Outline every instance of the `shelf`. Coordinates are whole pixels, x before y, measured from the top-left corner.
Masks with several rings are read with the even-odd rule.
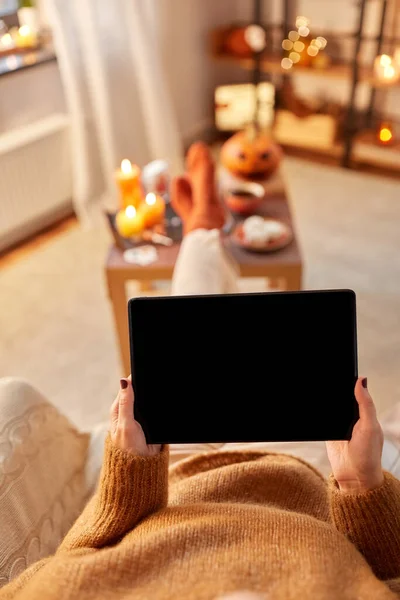
[[[251,22],[240,21],[233,23],[230,27],[225,26],[211,30],[211,44],[213,51],[218,54],[223,53],[225,36],[233,29],[239,28],[243,28],[251,24]],[[336,31],[321,29],[314,30],[312,27],[312,35],[315,39],[319,36],[325,37],[328,41],[337,41],[350,40],[355,41],[357,38],[357,33],[354,31]],[[273,36],[279,33],[281,41],[281,37],[286,24],[282,23],[262,23],[261,26],[267,33]],[[377,43],[380,38],[379,34],[365,34],[361,35],[361,42],[368,42]],[[384,44],[396,45],[400,45],[400,36],[389,36],[385,35],[382,40]],[[290,26],[295,30],[295,25],[293,24]]]
[[[352,159],[356,161],[383,167],[391,168],[400,172],[400,141],[385,145],[377,142],[376,136],[376,132],[372,131],[363,131],[356,136],[354,142]]]
[[[336,122],[333,116],[327,115],[314,115],[301,119],[295,116],[288,110],[281,109],[276,111],[273,129],[273,135],[275,140],[286,149],[295,149],[308,151],[335,158],[339,160],[343,152],[343,144],[335,141],[336,131]]]
[[[50,62],[57,61],[56,56],[52,47],[40,47],[42,48],[21,53],[12,53],[7,56],[0,58],[0,76],[6,76],[21,70],[30,68]]]
[[[296,154],[301,153],[324,159],[332,159],[339,163],[344,151],[344,142],[335,140],[336,133],[335,120],[327,115],[316,115],[303,119],[296,118],[289,111],[279,110],[276,114],[276,118],[273,131],[274,138],[287,152]],[[400,176],[400,141],[385,145],[377,141],[377,135],[376,130],[364,130],[355,136],[351,159],[355,163],[367,164],[376,168],[380,167],[397,171]]]
[[[319,77],[334,79],[350,80],[352,76],[352,68],[350,64],[343,63],[339,64],[331,64],[328,68],[320,69],[307,66],[296,65],[290,69],[286,70],[281,67],[282,56],[274,55],[269,55],[261,58],[261,71],[265,73],[285,75],[296,75],[303,74]],[[390,84],[386,84],[376,79],[371,68],[359,66],[359,81],[366,83],[377,88],[388,88],[400,86],[400,81]],[[219,54],[213,53],[214,60],[222,63],[236,65],[246,70],[252,71],[254,68],[254,60],[250,58],[240,58],[229,55]]]

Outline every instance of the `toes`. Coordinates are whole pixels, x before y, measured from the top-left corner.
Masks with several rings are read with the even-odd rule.
[[[197,142],[191,146],[188,154],[187,163],[188,171],[192,186],[194,204],[198,206],[205,206],[217,203],[217,196],[215,186],[215,165],[210,151],[207,145],[201,142]]]
[[[213,159],[209,147],[203,142],[199,141],[192,144],[188,152],[187,157],[186,164],[187,162],[187,168],[189,172],[205,164],[213,164]]]
[[[193,202],[191,182],[185,177],[177,177],[173,179],[171,189],[171,200],[172,206],[175,211],[183,220],[187,219],[192,209]]]

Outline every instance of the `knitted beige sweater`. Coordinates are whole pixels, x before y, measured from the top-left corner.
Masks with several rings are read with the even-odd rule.
[[[339,491],[333,479],[327,484],[311,466],[293,457],[257,452],[217,452],[196,456],[179,464],[170,471],[168,496],[168,449],[164,449],[160,455],[148,458],[136,457],[116,449],[108,439],[100,485],[97,493],[73,527],[56,554],[32,566],[17,579],[0,591],[0,600],[11,599],[38,600],[212,599],[234,590],[254,590],[269,599],[366,599],[381,600],[399,597],[400,555],[400,482],[387,473],[381,488],[357,496],[348,495]]]

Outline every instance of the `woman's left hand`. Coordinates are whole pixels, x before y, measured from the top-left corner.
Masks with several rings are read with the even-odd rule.
[[[110,410],[110,433],[113,443],[120,449],[131,453],[138,456],[152,456],[158,454],[161,449],[161,445],[148,445],[141,425],[134,419],[134,393],[131,381],[131,375],[126,379],[121,379],[119,392]]]
[[[350,441],[332,441],[326,442],[328,455],[334,477],[342,491],[353,493],[362,493],[380,486],[383,482],[384,478],[381,463],[383,444],[383,433],[377,418],[374,402],[368,391],[366,378],[358,378],[355,387],[355,396],[359,406],[359,419],[354,427]]]

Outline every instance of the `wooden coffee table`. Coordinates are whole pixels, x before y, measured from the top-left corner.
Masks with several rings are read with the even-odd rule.
[[[149,289],[150,282],[157,280],[171,280],[175,264],[180,248],[179,242],[171,247],[157,247],[158,255],[158,261],[148,266],[140,266],[127,263],[123,257],[123,252],[113,245],[110,250],[106,261],[105,270],[109,294],[112,305],[122,364],[124,375],[130,374],[129,336],[127,314],[127,299],[125,287],[127,281],[135,280],[140,282],[143,290]],[[279,219],[290,225],[294,232],[294,239],[288,247],[274,253],[265,254],[248,252],[236,246],[227,237],[224,242],[227,250],[237,264],[240,277],[265,277],[271,282],[274,288],[293,291],[301,289],[302,273],[302,263],[300,251],[297,241],[286,196],[282,194],[267,199],[259,213],[269,217]]]

